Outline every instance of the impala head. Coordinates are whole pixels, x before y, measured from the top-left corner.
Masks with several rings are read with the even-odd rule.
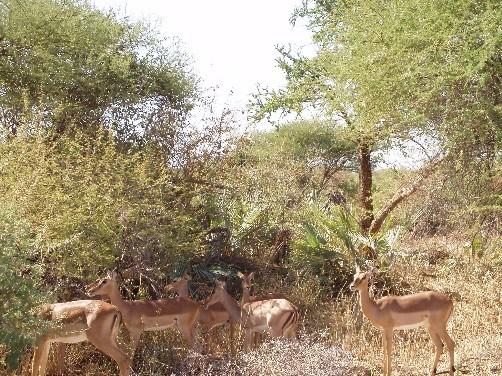
[[[87,286],[86,287],[87,294],[90,296],[103,295],[110,296],[110,292],[117,287],[117,281],[118,275],[116,271],[108,272],[106,277],[98,280],[95,282]]]
[[[217,280],[215,288],[212,294],[206,302],[205,304],[206,308],[218,302],[221,302],[226,291],[226,283],[222,281]]]
[[[244,274],[240,272],[239,272],[236,274],[240,277],[242,284],[243,291],[244,290],[250,290],[252,285],[252,280],[254,276],[254,272],[252,272],[247,275]]]
[[[374,266],[370,271],[364,272],[361,271],[358,265],[356,265],[356,271],[355,269],[354,279],[350,286],[350,290],[353,291],[360,290],[364,288],[367,288],[368,284],[370,278],[377,273],[378,273],[378,269]]]
[[[175,279],[174,282],[173,282],[169,284],[165,287],[166,291],[171,292],[177,292],[184,291],[188,289],[188,284],[191,279],[189,275],[185,273],[184,275],[180,277]]]

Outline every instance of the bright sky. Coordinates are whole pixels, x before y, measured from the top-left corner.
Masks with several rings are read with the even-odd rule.
[[[232,108],[243,109],[249,99],[251,93],[255,93],[258,82],[264,86],[276,88],[284,84],[285,80],[275,61],[278,56],[274,46],[291,44],[293,48],[311,46],[309,33],[303,25],[291,26],[289,19],[295,7],[301,5],[301,0],[212,0],[93,0],[99,8],[106,9],[111,7],[119,11],[119,15],[127,15],[135,19],[146,19],[157,22],[162,33],[168,37],[173,36],[180,38],[186,50],[193,58],[195,72],[203,79],[206,86],[219,86],[217,93],[221,103],[228,103]]]
[[[97,7],[104,9],[114,8],[121,15],[126,15],[136,20],[145,19],[157,24],[161,33],[167,37],[176,37],[181,40],[186,51],[191,55],[195,72],[202,78],[205,87],[218,87],[216,107],[220,110],[227,106],[235,110],[244,110],[251,94],[256,92],[257,83],[270,88],[278,88],[285,84],[285,79],[281,71],[277,68],[275,59],[279,56],[275,49],[277,45],[291,45],[294,51],[300,49],[307,54],[313,50],[309,32],[303,25],[299,24],[293,27],[288,21],[293,11],[303,0],[100,0],[93,0]],[[413,158],[421,154],[410,144],[410,154],[402,155],[397,149],[384,156],[384,165],[412,167],[421,163]],[[246,120],[245,112],[238,120],[241,126]],[[265,123],[259,128],[268,127]]]

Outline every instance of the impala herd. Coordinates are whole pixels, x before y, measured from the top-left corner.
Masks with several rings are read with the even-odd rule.
[[[299,313],[297,307],[281,295],[250,296],[253,273],[246,275],[239,272],[243,291],[240,303],[228,293],[224,282],[217,281],[213,294],[203,303],[191,299],[188,287],[190,277],[185,275],[169,285],[168,289],[177,293],[178,297],[155,300],[124,300],[120,293],[117,273],[113,272],[87,287],[87,293],[91,296],[103,296],[109,298],[111,304],[101,300],[84,300],[46,305],[39,310],[40,317],[53,321],[56,325],[39,338],[33,355],[32,376],[42,376],[46,374],[47,361],[51,343],[73,343],[88,341],[117,362],[121,376],[130,375],[135,350],[144,331],[155,331],[173,327],[177,328],[192,348],[196,346],[195,331],[199,325],[210,333],[219,326],[229,325],[230,353],[235,354],[235,328],[237,324],[245,334],[244,348],[249,351],[256,343],[257,334],[267,332],[274,337],[283,337],[296,340],[299,321]],[[382,331],[384,356],[383,376],[391,375],[391,359],[393,343],[393,331],[424,326],[428,331],[435,347],[435,355],[430,375],[436,375],[438,363],[445,343],[450,359],[449,375],[454,376],[454,343],[447,331],[447,323],[453,311],[452,301],[445,295],[432,291],[403,296],[388,296],[375,301],[369,295],[369,279],[379,271],[375,268],[362,273],[357,265],[350,289],[359,292],[361,311],[372,323]],[[130,347],[129,354],[118,346],[116,340],[122,322],[129,333]],[[58,369],[62,374],[64,358],[64,346],[60,346],[58,357]]]

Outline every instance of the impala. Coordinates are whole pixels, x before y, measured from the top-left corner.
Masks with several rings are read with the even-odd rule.
[[[235,321],[231,318],[228,312],[221,303],[216,303],[206,307],[200,302],[201,308],[198,321],[207,331],[209,335],[208,340],[209,342],[214,336],[215,329],[219,326],[229,323],[229,341],[231,354],[235,354],[234,343],[234,338],[235,326],[240,320]],[[167,286],[167,289],[174,291],[181,297],[190,299],[188,284],[191,279],[188,275],[185,274],[174,282]]]
[[[247,303],[265,300],[272,299],[286,299],[282,294],[276,294],[270,293],[263,295],[251,296],[250,292],[252,287],[252,280],[254,277],[254,271],[248,274],[244,274],[239,271],[237,274],[241,280],[242,290],[241,307]],[[258,337],[259,333],[257,332],[252,335],[252,342],[256,348],[259,338]]]
[[[298,323],[298,309],[286,299],[271,299],[260,301],[246,303],[241,307],[233,297],[226,291],[224,282],[216,281],[216,286],[212,296],[208,299],[207,306],[219,302],[221,302],[234,321],[240,321],[241,329],[245,329],[245,349],[249,350],[253,341],[253,335],[257,332],[269,331],[273,337],[279,337],[296,338],[296,331]]]
[[[92,296],[97,295],[105,295],[109,297],[111,301],[120,311],[122,315],[122,319],[129,333],[130,338],[132,355],[133,356],[141,335],[144,331],[156,331],[165,329],[169,327],[176,326],[190,345],[193,346],[194,342],[194,327],[197,322],[200,309],[200,305],[190,299],[183,298],[152,300],[137,300],[129,301],[123,300],[119,290],[117,279],[117,274],[115,271],[108,274],[106,278],[97,281],[87,287],[88,294]]]
[[[38,338],[33,357],[32,366],[32,376],[42,376],[46,375],[47,360],[51,343],[76,343],[88,340],[97,348],[109,356],[117,362],[121,376],[128,376],[130,372],[131,361],[125,352],[118,347],[116,340],[121,320],[120,311],[114,306],[103,301],[91,300],[81,300],[72,302],[49,304],[42,307],[38,313],[39,317],[52,321],[56,325]],[[62,359],[58,359],[58,366],[62,368]]]
[[[450,364],[449,375],[453,376],[455,371],[454,364],[454,342],[447,332],[447,323],[453,309],[453,303],[446,295],[433,291],[422,292],[403,296],[387,296],[375,301],[369,297],[368,284],[371,277],[379,271],[375,268],[367,272],[361,272],[357,265],[354,280],[350,286],[351,291],[359,290],[361,310],[364,314],[373,324],[381,329],[383,333],[383,348],[384,352],[383,373],[387,376],[391,375],[391,359],[393,343],[393,330],[408,329],[424,326],[427,330],[435,346],[435,356],[430,376],[436,375],[437,367],[443,348],[443,341],[449,352]]]

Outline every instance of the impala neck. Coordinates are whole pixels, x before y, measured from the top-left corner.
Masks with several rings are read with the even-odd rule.
[[[369,293],[369,287],[367,282],[366,284],[359,289],[360,303],[361,309],[364,315],[369,319],[373,318],[378,310],[378,308],[374,300],[370,298]]]
[[[126,303],[121,296],[119,288],[117,284],[115,284],[111,290],[109,295],[111,303],[114,305],[121,311],[124,309],[127,304]]]
[[[243,287],[243,289],[241,301],[241,307],[245,304],[249,302],[250,302],[250,289],[245,287]]]
[[[241,308],[237,302],[228,292],[224,291],[223,300],[222,298],[221,302],[229,314],[233,321],[237,322],[240,321],[241,315]]]
[[[189,298],[189,293],[188,284],[184,284],[177,289],[177,293],[179,297],[188,298]]]

